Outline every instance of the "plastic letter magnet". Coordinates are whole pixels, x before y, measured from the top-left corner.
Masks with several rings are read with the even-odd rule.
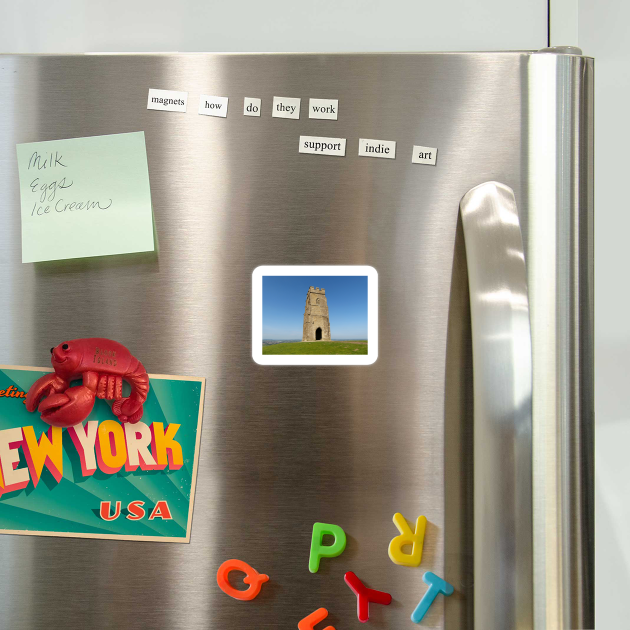
[[[314,523],[313,527],[311,547],[309,561],[309,571],[314,574],[318,571],[321,558],[325,557],[329,558],[336,557],[342,554],[346,546],[346,536],[344,530],[340,527],[334,524]],[[331,535],[335,538],[333,544],[325,547],[322,543],[324,535]]]
[[[393,522],[401,533],[391,541],[388,549],[389,557],[395,564],[416,567],[421,563],[424,537],[426,528],[427,520],[425,516],[419,516],[416,523],[415,534],[410,528],[402,514],[396,513],[393,518]],[[408,554],[401,551],[405,545],[412,545],[412,552]]]
[[[269,577],[264,574],[260,574],[248,564],[235,558],[224,562],[219,568],[217,574],[217,582],[222,591],[231,597],[238,600],[247,601],[253,600],[260,592],[263,583],[268,581]],[[229,582],[228,576],[231,571],[240,571],[245,573],[244,583],[251,586],[246,590],[238,590],[231,586]]]
[[[371,602],[389,606],[392,600],[392,596],[388,593],[367,588],[353,572],[347,572],[344,577],[346,583],[357,597],[357,613],[359,621],[363,623],[369,621],[369,603]]]
[[[314,630],[314,626],[318,623],[325,619],[328,615],[328,611],[324,608],[320,608],[303,619],[298,623],[298,630]],[[334,626],[328,626],[323,630],[335,630]]]
[[[450,596],[454,592],[454,588],[451,584],[440,578],[431,572],[426,572],[423,576],[423,581],[430,586],[411,616],[411,620],[415,623],[420,623],[438,594],[442,593],[446,596]]]

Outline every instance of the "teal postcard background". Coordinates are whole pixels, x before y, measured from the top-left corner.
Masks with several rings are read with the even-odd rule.
[[[83,477],[77,451],[67,431],[63,430],[63,476],[59,484],[45,466],[37,488],[31,482],[21,490],[0,495],[0,530],[17,530],[25,532],[84,534],[91,537],[134,536],[180,539],[186,541],[189,512],[192,508],[193,476],[196,472],[195,459],[197,432],[201,431],[202,379],[179,380],[166,378],[150,378],[150,389],[141,421],[150,426],[153,422],[172,423],[181,424],[174,439],[182,446],[184,464],[178,471],[164,470],[126,472],[124,467],[114,475],[105,474],[99,469],[91,476]],[[37,440],[50,426],[41,420],[38,412],[30,413],[25,409],[24,398],[0,397],[0,430],[16,427],[33,426]],[[0,370],[0,391],[12,385],[25,393],[40,376],[48,372],[13,368]],[[102,421],[116,419],[106,401],[97,399],[88,420]],[[122,502],[122,513],[118,519],[111,521],[102,520],[99,515],[100,501],[112,501],[112,513],[118,500]],[[146,516],[142,520],[134,521],[125,518],[127,505],[134,500],[145,501]],[[173,520],[148,519],[151,510],[158,500],[167,500]],[[19,468],[28,466],[21,447]]]

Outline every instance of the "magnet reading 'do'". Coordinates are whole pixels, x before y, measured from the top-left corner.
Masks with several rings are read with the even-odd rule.
[[[143,416],[143,405],[149,392],[149,378],[141,362],[121,344],[105,338],[87,338],[66,341],[51,349],[51,361],[54,372],[41,377],[29,389],[26,399],[26,409],[31,412],[39,410],[42,420],[53,426],[68,427],[84,422],[92,410],[96,397],[114,401],[112,410],[121,422],[137,423]],[[123,378],[131,385],[131,395],[123,398],[122,389]],[[81,377],[83,385],[70,387],[70,381]]]

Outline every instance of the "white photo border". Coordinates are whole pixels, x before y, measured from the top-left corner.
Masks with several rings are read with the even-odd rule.
[[[305,265],[269,266],[263,265],[254,269],[252,276],[252,359],[260,365],[372,365],[378,357],[378,273],[374,267],[363,265]],[[262,350],[263,330],[262,309],[263,277],[268,276],[368,276],[368,354],[356,356],[348,355],[263,355]]]

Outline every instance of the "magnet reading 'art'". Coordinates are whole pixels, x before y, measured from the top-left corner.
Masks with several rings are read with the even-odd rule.
[[[416,567],[421,563],[424,537],[426,528],[427,520],[425,516],[419,516],[416,523],[415,534],[411,529],[402,514],[396,513],[393,518],[393,521],[401,533],[391,541],[388,550],[389,557],[395,564]],[[412,552],[408,554],[401,551],[405,545],[412,545]]]
[[[29,389],[26,399],[26,409],[31,412],[39,410],[42,420],[53,426],[68,427],[84,422],[92,410],[96,397],[113,401],[112,411],[121,422],[137,423],[143,416],[143,406],[149,391],[149,378],[141,362],[121,344],[105,338],[87,338],[66,341],[51,349],[51,362],[55,372],[41,377]],[[123,378],[131,385],[131,395],[124,398],[122,392]],[[84,384],[70,388],[70,381],[81,377]]]
[[[340,527],[334,524],[314,523],[313,528],[310,554],[309,561],[309,571],[314,574],[319,570],[319,566],[321,558],[325,557],[329,558],[336,557],[342,554],[346,546],[346,536],[344,530]],[[334,537],[334,541],[332,545],[322,545],[324,535],[330,535]]]
[[[236,559],[232,559],[224,562],[219,568],[217,574],[217,582],[222,591],[231,597],[243,601],[250,601],[257,597],[260,592],[263,583],[269,581],[269,576],[259,573],[245,562]],[[243,582],[251,586],[246,590],[240,590],[233,587],[229,582],[228,574],[232,571],[240,571],[246,574]]]

